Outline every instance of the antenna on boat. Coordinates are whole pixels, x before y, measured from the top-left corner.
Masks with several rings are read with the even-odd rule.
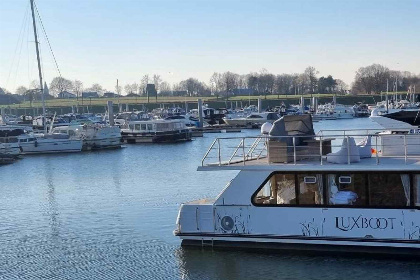
[[[33,22],[33,26],[35,42],[37,59],[39,76],[42,104],[43,114],[42,123],[44,131],[45,134],[46,132],[46,128],[45,109],[45,102],[43,85],[42,78],[41,64],[40,61],[39,48],[38,43],[39,45],[38,38],[36,28],[35,16],[34,11],[34,0],[30,0],[32,15]]]

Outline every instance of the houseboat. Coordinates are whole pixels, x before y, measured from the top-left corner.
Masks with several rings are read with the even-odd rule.
[[[174,234],[182,239],[182,246],[193,245],[227,248],[232,247],[255,248],[313,253],[326,252],[338,253],[401,255],[420,256],[420,155],[411,155],[405,147],[401,154],[386,156],[381,152],[386,144],[381,142],[381,134],[358,131],[342,131],[336,135],[329,133],[314,133],[310,116],[286,116],[274,123],[268,135],[251,138],[220,138],[215,140],[203,158],[199,171],[237,170],[238,174],[215,199],[202,199],[182,204],[177,219]],[[391,138],[400,135],[386,135]]]
[[[128,128],[121,129],[121,133],[123,141],[127,143],[150,143],[169,142],[190,141],[192,133],[190,129],[186,126],[184,122],[179,120],[165,120],[159,119],[157,120],[133,121],[128,122]]]

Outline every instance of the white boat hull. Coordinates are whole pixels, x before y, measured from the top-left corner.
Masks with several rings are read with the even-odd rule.
[[[23,154],[34,154],[57,153],[61,153],[80,152],[82,149],[82,140],[60,139],[43,139],[38,138],[35,142],[20,143],[21,148]]]
[[[0,143],[0,158],[2,155],[7,156],[17,156],[21,154],[21,150],[19,144],[17,143]]]

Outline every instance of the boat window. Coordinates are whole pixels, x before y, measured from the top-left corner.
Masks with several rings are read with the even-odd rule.
[[[299,205],[304,205],[323,204],[323,180],[321,174],[313,175],[307,175],[301,174],[303,175],[298,175],[299,191],[298,197]]]
[[[131,130],[134,130],[134,124],[130,124],[129,127]]]
[[[362,206],[366,205],[366,184],[365,175],[361,174],[327,174],[327,189],[328,205],[347,205]]]
[[[410,176],[407,174],[369,174],[369,205],[374,206],[387,206],[392,207],[409,206],[410,202]]]
[[[31,142],[37,140],[34,138],[28,138],[28,142]]]
[[[255,204],[266,205],[279,205],[296,204],[295,178],[294,174],[273,174],[269,179],[266,184],[262,187],[254,197],[253,201]]]
[[[69,136],[74,136],[76,134],[75,131],[71,130],[69,130],[68,133]]]
[[[264,118],[262,116],[258,115],[251,115],[247,118]]]
[[[135,130],[140,130],[140,124],[135,124]]]
[[[153,130],[153,125],[151,124],[147,124],[147,130]]]
[[[420,174],[416,174],[418,175],[414,175],[414,196],[415,206],[420,206]]]
[[[145,132],[146,128],[146,124],[141,124],[141,130],[144,130]]]

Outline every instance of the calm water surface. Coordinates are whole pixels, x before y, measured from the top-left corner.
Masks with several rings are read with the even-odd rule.
[[[183,202],[205,197],[215,197],[237,173],[232,171],[210,172],[197,172],[196,168],[214,137],[256,135],[257,130],[234,134],[208,134],[189,143],[158,145],[131,145],[119,150],[63,155],[28,156],[14,164],[0,167],[0,279],[323,279],[420,279],[420,266],[417,262],[404,261],[357,259],[326,257],[283,256],[278,254],[202,250],[181,248],[179,239],[172,235],[179,205]],[[367,119],[316,122],[315,128],[342,128],[377,127]]]

